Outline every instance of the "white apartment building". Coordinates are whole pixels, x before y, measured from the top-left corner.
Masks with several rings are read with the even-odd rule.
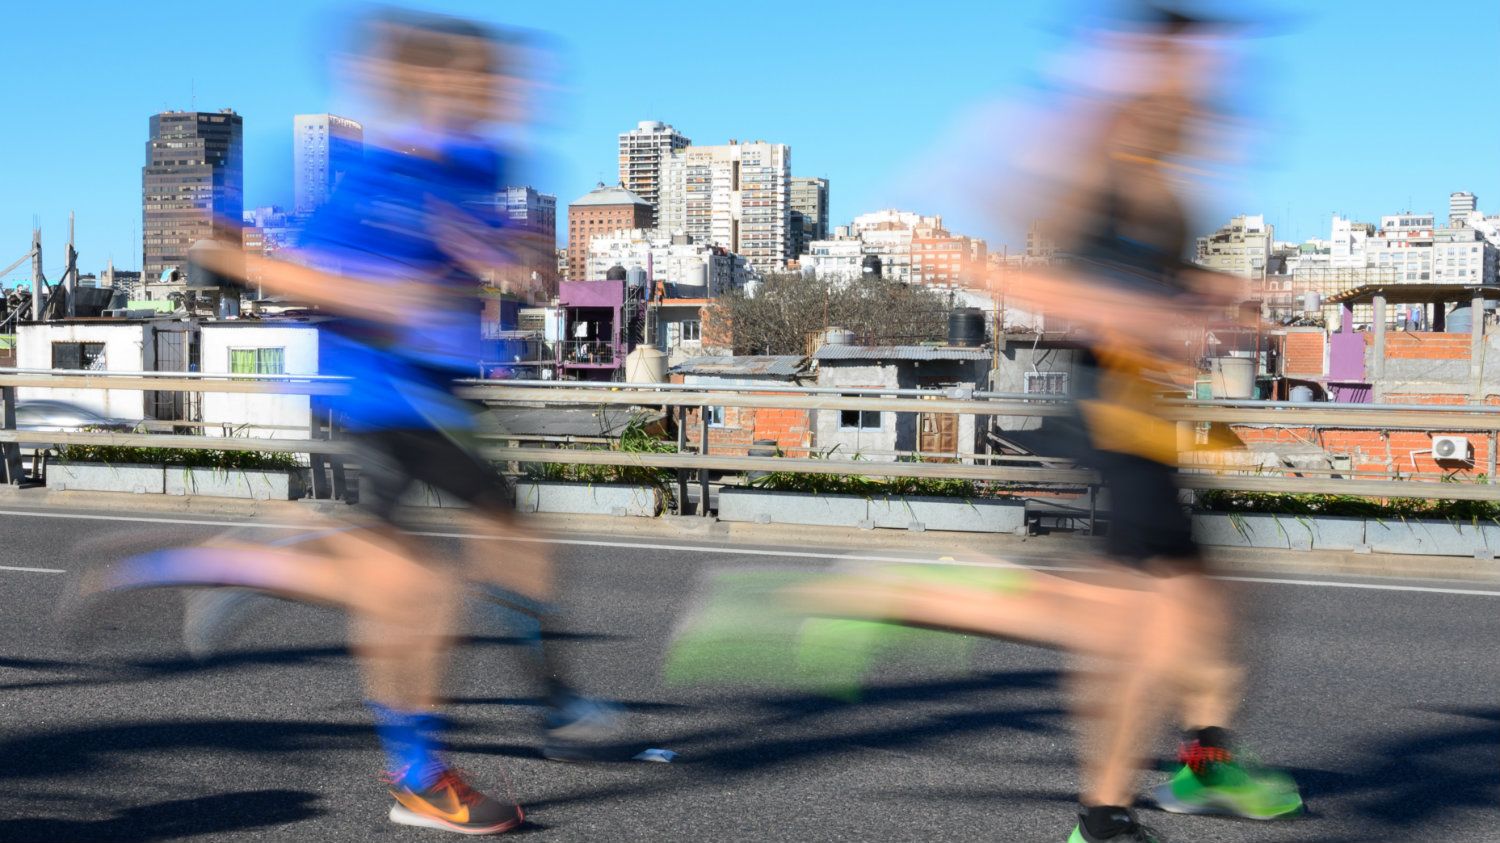
[[[673,284],[681,297],[716,297],[751,283],[755,273],[745,258],[722,248],[694,242],[685,235],[673,236],[656,229],[628,229],[591,238],[587,260],[588,278],[603,278],[611,267],[618,265],[627,269],[638,267],[647,270],[649,280]]]
[[[1481,233],[1469,227],[1440,228],[1435,231],[1432,252],[1432,278],[1433,282],[1467,285],[1489,285],[1497,282],[1497,250],[1494,244],[1485,239]]]
[[[310,214],[327,201],[338,180],[351,164],[363,154],[363,132],[361,124],[349,119],[330,114],[300,114],[294,116],[293,170],[294,188],[294,211],[298,216]]]
[[[1380,229],[1368,247],[1368,266],[1379,275],[1400,283],[1433,282],[1433,253],[1435,222],[1433,215],[1407,214],[1382,216]]]
[[[688,147],[691,140],[670,125],[657,121],[640,121],[636,128],[619,134],[619,183],[644,199],[653,206],[653,224],[660,226],[659,208],[662,158],[665,154]]]
[[[1375,234],[1375,228],[1372,224],[1353,221],[1335,214],[1332,218],[1329,245],[1329,266],[1339,268],[1364,268],[1368,263],[1368,243]]]
[[[662,155],[658,228],[673,234],[688,234],[695,242],[720,246],[743,256],[760,272],[782,271],[791,255],[790,146],[759,141],[744,143],[733,142],[718,146],[692,146]]]
[[[1465,225],[1469,214],[1477,211],[1477,196],[1469,192],[1455,192],[1450,194],[1449,201],[1449,216],[1448,223],[1450,227],[1457,227]]]
[[[819,280],[848,280],[860,276],[865,255],[863,240],[855,237],[846,237],[814,241],[807,244],[806,251],[798,258],[802,273],[811,275]]]
[[[1210,235],[1197,238],[1195,261],[1210,269],[1254,280],[1263,280],[1266,274],[1274,241],[1274,227],[1266,223],[1263,215],[1239,215]]]

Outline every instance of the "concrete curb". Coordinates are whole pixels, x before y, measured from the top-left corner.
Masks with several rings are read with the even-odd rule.
[[[1099,557],[1099,543],[1087,537],[1057,535],[1037,537],[930,532],[870,531],[852,528],[724,523],[705,517],[664,515],[656,518],[622,518],[606,515],[567,515],[540,513],[527,516],[526,525],[539,532],[564,538],[607,536],[620,539],[673,541],[688,544],[697,541],[728,547],[789,548],[814,552],[907,555],[923,558],[960,555],[1023,559],[1035,565],[1079,566]],[[1406,578],[1500,583],[1500,561],[1473,558],[1354,553],[1325,550],[1298,551],[1257,548],[1204,548],[1219,573],[1298,576],[1321,575]],[[349,513],[348,504],[328,501],[261,501],[137,495],[126,493],[59,492],[40,487],[0,487],[0,507],[96,512],[102,515],[172,515],[205,518],[256,518],[276,523],[305,524],[321,516]],[[410,512],[415,523],[433,531],[458,530],[473,524],[464,510],[418,507]]]

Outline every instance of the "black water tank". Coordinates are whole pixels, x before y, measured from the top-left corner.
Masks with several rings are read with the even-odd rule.
[[[615,281],[626,281],[628,274],[627,270],[622,266],[617,264],[606,271],[606,280]]]
[[[959,347],[978,347],[984,344],[986,336],[984,311],[976,308],[956,308],[950,312],[948,322],[948,345]]]
[[[882,261],[877,255],[869,254],[863,258],[862,265],[862,274],[868,276],[880,276],[882,271]]]

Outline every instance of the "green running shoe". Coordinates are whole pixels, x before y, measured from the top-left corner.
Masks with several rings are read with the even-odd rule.
[[[1303,811],[1303,802],[1295,782],[1289,777],[1279,772],[1253,769],[1231,760],[1208,764],[1202,776],[1185,764],[1170,780],[1153,789],[1153,795],[1160,808],[1171,813],[1231,816],[1255,820],[1270,820],[1295,816]]]
[[[969,636],[905,626],[876,619],[816,616],[794,607],[785,597],[789,590],[818,583],[837,582],[841,574],[813,574],[797,571],[740,569],[716,576],[697,607],[690,611],[668,654],[663,678],[670,684],[748,684],[795,689],[851,701],[859,698],[865,678],[879,661],[908,659],[927,668],[960,669],[967,665],[974,640]],[[844,574],[852,584],[869,577],[921,585],[939,585],[1010,592],[1020,589],[1024,574],[1015,571],[953,566],[903,565]]]

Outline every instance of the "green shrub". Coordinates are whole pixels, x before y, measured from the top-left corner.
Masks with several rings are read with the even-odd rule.
[[[855,474],[820,474],[779,471],[768,473],[750,482],[751,487],[760,489],[817,494],[838,494],[862,496],[867,498],[913,496],[947,497],[968,499],[993,496],[992,492],[975,481],[964,479],[897,477],[872,477]],[[827,459],[834,449],[809,455],[813,459]],[[919,457],[902,457],[899,462],[921,462]],[[858,461],[862,458],[857,453],[850,461]]]
[[[118,445],[74,445],[60,445],[56,450],[56,461],[67,463],[145,464],[195,468],[254,470],[293,470],[301,467],[295,455],[286,453],[269,453],[253,451],[221,449],[187,449]]]
[[[1270,493],[1215,490],[1201,493],[1198,500],[1199,509],[1208,512],[1233,513],[1260,513],[1311,516],[1337,516],[1382,519],[1442,519],[1471,521],[1482,520],[1500,520],[1500,502],[1461,500],[1437,500],[1406,498],[1377,499],[1347,495]]]
[[[521,469],[524,476],[534,480],[594,483],[615,483],[652,486],[660,491],[666,504],[671,507],[675,501],[672,486],[675,475],[674,470],[645,466],[621,466],[554,463],[522,463]],[[676,447],[647,433],[645,418],[638,415],[627,424],[614,448],[591,447],[584,450],[593,451],[614,450],[629,453],[677,453]]]

